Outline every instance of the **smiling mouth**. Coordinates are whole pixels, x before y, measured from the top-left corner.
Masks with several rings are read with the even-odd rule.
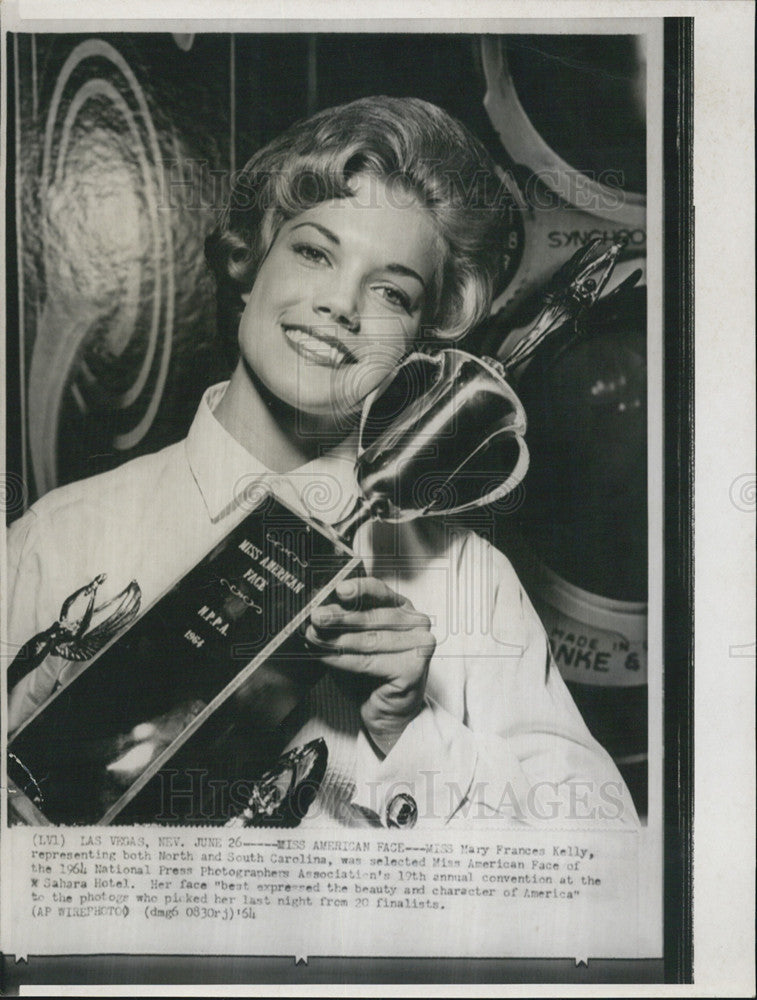
[[[309,363],[334,368],[347,364],[358,364],[358,358],[336,338],[316,331],[310,327],[281,324],[286,338],[296,351]]]

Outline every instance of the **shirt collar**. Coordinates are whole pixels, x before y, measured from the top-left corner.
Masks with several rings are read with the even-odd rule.
[[[217,420],[213,412],[226,390],[227,381],[210,387],[204,394],[186,440],[186,450],[189,466],[211,520],[215,522],[256,501],[262,488],[270,489],[285,502],[307,514],[329,524],[337,522],[350,511],[359,492],[354,472],[357,438],[355,433],[330,451],[297,469],[285,474],[275,473],[241,445]]]

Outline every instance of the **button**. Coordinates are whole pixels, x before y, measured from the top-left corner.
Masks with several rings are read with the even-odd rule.
[[[411,828],[415,826],[418,816],[417,804],[412,796],[406,793],[399,793],[392,798],[388,805],[386,813],[386,823],[389,828]]]

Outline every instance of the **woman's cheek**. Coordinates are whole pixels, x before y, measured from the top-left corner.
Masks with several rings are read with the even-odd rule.
[[[383,363],[372,359],[342,369],[342,377],[335,381],[333,402],[335,410],[347,416],[353,414],[360,409],[364,400],[381,382],[392,368]]]

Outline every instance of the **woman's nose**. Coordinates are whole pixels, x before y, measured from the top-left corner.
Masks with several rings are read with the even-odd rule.
[[[355,333],[359,331],[360,321],[357,290],[349,282],[342,280],[334,280],[323,285],[316,292],[314,304],[315,311],[322,316],[327,317],[337,325],[343,327],[349,331]]]

